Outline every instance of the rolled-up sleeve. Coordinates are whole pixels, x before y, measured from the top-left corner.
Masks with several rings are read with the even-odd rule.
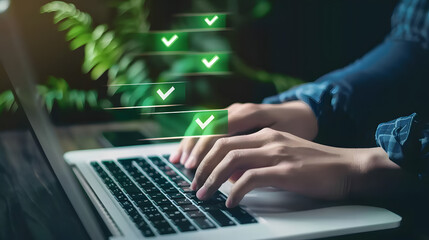
[[[342,87],[331,82],[334,78],[325,77],[325,79],[321,79],[314,83],[310,83],[302,85],[273,97],[266,98],[263,102],[272,104],[297,100],[303,101],[309,105],[315,114],[318,120],[319,129],[319,133],[316,141],[333,145],[338,145],[336,139],[343,138],[338,135],[339,131],[348,130],[353,129],[352,123],[344,114],[346,109],[340,109],[345,107],[347,99],[350,93],[345,89],[339,89]],[[343,122],[343,126],[341,130],[337,128],[335,122],[341,119]],[[346,135],[344,131],[342,136],[351,135],[349,131]]]
[[[424,102],[429,102],[429,97],[424,90],[429,88],[428,69],[422,62],[428,62],[429,56],[428,51],[423,49],[421,45],[411,42],[388,39],[359,60],[342,69],[335,71],[324,76],[312,83],[305,84],[264,100],[264,103],[279,103],[294,100],[300,100],[306,102],[313,110],[318,120],[319,130],[317,141],[324,144],[342,147],[368,147],[375,146],[374,137],[375,130],[380,122],[384,122],[419,111],[424,107]]]
[[[399,118],[395,120],[380,124],[377,129],[375,137],[377,145],[383,148],[388,154],[390,159],[404,169],[416,174],[421,178],[427,179],[429,171],[429,123],[421,118],[418,114],[414,113],[408,116]]]

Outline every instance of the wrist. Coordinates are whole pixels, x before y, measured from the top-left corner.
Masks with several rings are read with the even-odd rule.
[[[316,116],[313,111],[308,104],[302,101],[293,101],[291,102],[287,102],[280,105],[284,113],[285,111],[284,117],[286,118],[286,122],[289,126],[289,132],[304,139],[309,140],[314,140],[318,133],[318,122]]]
[[[353,175],[351,193],[351,197],[358,198],[388,198],[401,195],[407,192],[411,192],[413,184],[409,184],[417,180],[404,171],[396,164],[390,160],[387,153],[381,148],[377,147],[378,148],[360,149],[354,150],[354,161],[358,164],[357,173]]]

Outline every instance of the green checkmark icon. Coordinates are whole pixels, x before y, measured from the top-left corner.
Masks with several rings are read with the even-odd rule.
[[[209,18],[205,18],[205,22],[210,26],[211,26],[220,18],[218,16],[214,16],[211,20]]]
[[[176,35],[172,36],[168,41],[167,38],[164,37],[161,39],[163,43],[164,43],[166,47],[170,47],[179,37]]]
[[[202,59],[202,63],[208,68],[210,69],[220,58],[217,55],[215,56],[209,61],[205,58]]]

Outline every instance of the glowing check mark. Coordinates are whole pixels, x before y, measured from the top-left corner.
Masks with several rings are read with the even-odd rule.
[[[212,26],[214,22],[216,22],[217,21],[219,17],[218,16],[214,16],[210,21],[208,18],[205,18],[205,22],[210,26]]]
[[[219,59],[219,58],[220,57],[216,56],[212,58],[210,62],[206,59],[207,58],[202,59],[202,61],[206,67],[210,69]]]
[[[198,118],[195,120],[198,125],[199,125],[202,130],[203,130],[213,121],[215,117],[212,114],[203,124],[199,118]]]
[[[166,93],[163,93],[159,88],[157,91],[158,95],[163,99],[161,100],[165,100],[175,89],[173,85]]]
[[[168,40],[164,37],[161,39],[164,44],[168,47],[170,47],[179,37],[176,35],[175,35],[171,38],[169,39],[171,40]]]

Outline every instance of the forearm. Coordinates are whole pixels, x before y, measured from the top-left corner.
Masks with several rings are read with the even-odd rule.
[[[308,140],[314,140],[318,132],[318,128],[317,119],[314,113],[309,105],[302,101],[293,101],[280,104],[272,110],[272,114],[276,116],[274,117],[279,119],[277,125],[282,125],[282,129],[284,129],[288,132],[295,135]]]
[[[320,78],[316,82],[302,85],[296,88],[265,100],[268,103],[279,103],[294,100],[300,100],[306,102],[314,112],[318,120],[319,134],[318,141],[325,144],[350,147],[355,146],[374,146],[373,135],[378,123],[403,115],[410,114],[410,109],[417,111],[424,106],[420,103],[423,99],[429,100],[427,94],[425,95],[423,89],[428,89],[429,82],[424,80],[429,76],[427,69],[419,62],[426,62],[429,58],[427,52],[422,50],[419,45],[407,42],[386,41],[359,60],[344,68],[328,74]]]

